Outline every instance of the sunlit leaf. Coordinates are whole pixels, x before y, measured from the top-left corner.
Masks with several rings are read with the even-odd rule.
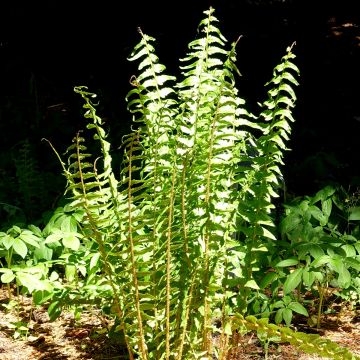
[[[42,239],[40,239],[30,231],[25,230],[20,234],[19,239],[20,239],[26,243],[27,243],[37,248],[39,247],[39,241]]]
[[[3,273],[0,278],[1,282],[5,284],[8,283],[12,282],[15,278],[15,275],[11,269],[1,269],[1,270]]]
[[[89,266],[90,270],[94,268],[94,266],[95,268],[98,262],[100,257],[100,252],[99,254],[98,252],[94,254],[91,258]]]
[[[25,258],[27,254],[28,250],[26,244],[19,238],[15,238],[13,244],[13,248],[15,252],[15,253],[19,254],[22,258]]]
[[[14,238],[11,236],[7,234],[3,233],[4,235],[1,239],[2,244],[7,250],[11,248],[13,246],[14,242]]]
[[[298,268],[296,269],[288,275],[285,281],[283,290],[285,295],[290,293],[291,292],[300,284],[302,276],[303,268]]]
[[[301,304],[297,302],[291,302],[288,306],[291,310],[297,313],[305,316],[309,316],[308,312],[305,307]]]
[[[258,290],[260,289],[256,282],[254,281],[256,280],[250,280],[246,282],[244,286],[252,289]]]
[[[64,236],[62,239],[63,245],[66,247],[71,249],[75,251],[79,249],[80,245],[80,241],[77,235],[77,233],[67,233],[69,234],[64,234]]]
[[[288,258],[290,259],[286,259],[279,262],[274,266],[276,267],[285,267],[297,265],[299,262],[300,261],[296,258]]]
[[[293,317],[292,310],[289,308],[284,308],[283,311],[282,315],[286,325],[289,326],[291,325],[292,315]]]

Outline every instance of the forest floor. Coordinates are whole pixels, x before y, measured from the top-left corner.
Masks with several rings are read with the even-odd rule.
[[[118,345],[119,341],[109,338],[106,331],[106,319],[96,312],[84,312],[79,320],[75,320],[72,312],[64,312],[57,320],[50,322],[45,307],[36,308],[32,307],[30,298],[20,296],[11,308],[7,290],[4,286],[0,290],[0,360],[68,360],[91,359],[97,360],[114,359],[126,359],[124,348]],[[297,320],[296,327],[298,331],[317,333],[349,349],[355,354],[360,356],[360,315],[359,310],[347,308],[344,304],[337,304],[337,309],[342,312],[323,316],[321,328],[317,330],[306,325],[306,321]],[[245,336],[237,338],[230,360],[253,360],[266,359],[263,347],[254,333],[250,333]],[[312,360],[324,358],[306,354],[287,344],[270,344],[267,360]],[[19,336],[16,338],[14,325],[16,322]],[[26,326],[21,330],[20,325]]]

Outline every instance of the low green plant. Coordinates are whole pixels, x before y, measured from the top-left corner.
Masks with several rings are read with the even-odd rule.
[[[28,288],[30,293],[39,286],[45,286],[47,271],[47,266],[44,264],[34,264],[29,253],[33,256],[35,260],[43,255],[40,250],[41,236],[41,232],[39,228],[32,226],[28,229],[22,229],[15,225],[6,232],[0,232],[0,260],[1,264],[0,273],[2,273],[0,279],[2,283],[9,284],[16,278],[17,283]],[[9,298],[11,299],[10,285],[8,285]],[[26,257],[31,258],[25,261]]]
[[[13,338],[15,339],[25,337],[25,339],[28,335],[29,331],[29,325],[27,322],[21,321],[16,321],[18,322],[13,322],[9,324],[8,323],[8,328],[14,332],[13,334]]]
[[[280,244],[284,248],[274,258],[274,267],[277,271],[269,273],[266,280],[266,284],[272,282],[272,288],[275,292],[280,288],[285,296],[290,296],[295,289],[300,294],[302,289],[316,291],[319,298],[317,320],[317,326],[319,327],[324,302],[329,285],[346,293],[349,288],[353,291],[359,288],[358,279],[360,268],[360,238],[354,236],[352,231],[357,232],[357,225],[351,223],[356,221],[356,207],[344,207],[340,205],[338,191],[334,186],[327,186],[311,197],[297,198],[290,204],[285,205],[285,215],[280,224],[280,229],[283,240]]]
[[[25,139],[15,144],[12,148],[6,150],[0,163],[0,230],[3,231],[14,225],[22,227],[30,223],[40,226],[44,226],[43,214],[45,210],[50,210],[59,199],[53,200],[59,185],[58,177],[46,170],[46,167],[37,160],[37,144],[31,143],[29,139]]]
[[[10,284],[14,282],[21,290],[23,294],[31,294],[36,293],[37,304],[39,302],[41,293],[49,300],[49,294],[52,294],[59,278],[55,268],[60,266],[64,266],[66,276],[68,281],[73,281],[75,270],[68,257],[75,257],[69,253],[70,250],[75,251],[80,247],[80,239],[83,235],[78,231],[80,221],[82,217],[81,211],[70,211],[66,206],[63,208],[58,208],[54,213],[42,231],[38,226],[30,225],[25,229],[18,226],[14,225],[5,232],[0,232],[0,262],[1,266],[0,271],[1,274],[0,281],[8,286],[8,295],[11,300],[12,293]],[[76,262],[78,268],[81,272],[81,259],[80,256]]]

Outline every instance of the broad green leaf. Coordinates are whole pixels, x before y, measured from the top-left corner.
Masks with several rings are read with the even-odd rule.
[[[3,272],[0,279],[3,284],[9,283],[15,279],[15,275],[11,269],[1,269]],[[4,271],[5,270],[7,271]]]
[[[355,249],[353,245],[347,244],[343,245],[341,247],[345,252],[347,257],[355,257],[356,255],[357,254]]]
[[[324,264],[328,264],[330,261],[331,257],[328,255],[322,255],[314,260],[311,264],[311,266],[316,268],[317,267],[323,266]]]
[[[276,279],[278,275],[276,274],[278,273],[271,271],[273,272],[268,272],[262,279],[260,282],[260,288],[263,289],[264,289]]]
[[[65,268],[65,274],[66,278],[70,283],[73,282],[76,276],[76,267],[73,265],[66,265]]]
[[[12,247],[14,242],[14,238],[11,236],[7,234],[4,234],[6,235],[1,238],[3,246],[7,249],[5,250],[9,250]]]
[[[64,232],[76,232],[77,230],[77,222],[75,217],[71,216],[67,216],[63,218],[60,229]]]
[[[338,273],[338,275],[337,282],[338,280],[338,285],[343,288],[347,288],[351,283],[351,275],[347,268],[345,267],[343,259],[341,257],[337,257],[335,258],[331,258],[330,263],[332,269]]]
[[[359,221],[360,219],[360,206],[358,207],[354,207],[349,209],[349,220],[352,221]]]
[[[360,255],[360,240],[358,243],[357,241],[354,245],[355,249],[356,249],[358,254]]]
[[[57,231],[52,234],[49,235],[44,242],[44,244],[48,244],[56,242],[59,242],[63,237],[63,233],[61,231]]]
[[[289,326],[291,325],[292,315],[293,317],[292,312],[293,311],[289,308],[284,308],[283,311],[282,315],[286,325]]]
[[[37,248],[39,247],[39,242],[41,239],[34,235],[31,231],[25,230],[20,234],[19,239],[23,240],[24,242],[29,244]]]
[[[316,259],[319,258],[324,255],[324,251],[323,250],[319,245],[315,244],[310,244],[308,248],[308,250],[311,256]]]
[[[48,310],[48,314],[51,321],[53,321],[57,319],[60,315],[62,311],[62,310],[61,306],[60,301],[56,300],[49,305]]]
[[[37,290],[33,292],[32,297],[33,300],[35,305],[40,305],[46,302],[52,298],[53,294],[51,291],[41,290]]]
[[[332,199],[330,198],[327,199],[321,202],[322,210],[322,211],[326,218],[329,218],[330,214],[331,216],[332,206]]]
[[[315,278],[321,283],[324,281],[324,276],[322,272],[320,271],[313,271],[315,272],[311,272],[313,273]]]
[[[226,322],[226,323],[224,327],[224,333],[227,335],[231,336],[233,332],[231,327],[231,323],[230,322]]]
[[[288,275],[284,284],[284,289],[283,287],[284,295],[285,295],[291,292],[300,284],[302,276],[303,268],[300,268],[296,269]]]
[[[256,280],[248,280],[245,284],[244,286],[250,288],[257,290],[259,290],[260,289],[256,282],[254,281]]]
[[[336,189],[330,185],[325,187],[316,193],[316,194],[312,199],[311,201],[313,204],[321,200],[322,202],[327,200],[335,193]]]
[[[28,290],[30,294],[35,290],[47,290],[48,286],[45,285],[46,283],[40,279],[41,275],[42,274],[33,274],[26,272],[19,271],[16,275],[17,280],[19,281],[21,285],[25,286]]]
[[[100,257],[100,253],[95,253],[91,258],[90,262],[89,267],[90,270],[94,268],[94,266],[95,268],[98,262]]]
[[[345,289],[349,287],[351,284],[351,275],[348,269],[344,266],[340,269],[342,270],[339,272],[338,282],[339,286]]]
[[[304,267],[303,274],[303,282],[305,286],[310,287],[312,286],[315,280],[315,276],[314,272],[305,268]]]
[[[78,222],[79,222],[83,219],[84,215],[84,211],[81,209],[79,209],[75,211],[72,215],[73,218]]]
[[[309,210],[311,214],[315,219],[319,221],[322,226],[325,226],[327,222],[328,219],[327,218],[317,206],[313,205],[312,204],[309,208]]]
[[[263,234],[264,236],[273,240],[277,240],[276,238],[270,231],[263,227],[261,227],[263,232]]]
[[[13,243],[13,247],[14,251],[18,254],[23,258],[25,258],[27,254],[28,250],[26,244],[19,238],[15,238]]]
[[[86,266],[82,265],[77,265],[77,269],[83,277],[86,277],[87,273]]]
[[[53,282],[57,281],[59,279],[59,275],[56,271],[52,271],[49,278],[50,281]]]
[[[276,324],[280,324],[282,322],[283,318],[283,313],[285,309],[286,308],[281,308],[278,310],[277,311],[275,315],[275,319],[274,319]]]
[[[34,252],[34,258],[38,260],[48,260],[48,261],[52,260],[53,250],[49,248],[43,243],[41,243],[39,247],[40,248],[35,249]]]
[[[80,241],[78,238],[76,233],[67,233],[69,234],[65,234],[62,240],[64,246],[73,250],[76,251],[79,249],[80,245]]]
[[[12,226],[10,230],[12,234],[13,233],[17,234],[15,236],[19,235],[22,231],[22,230],[19,226],[15,225],[13,226]]]
[[[297,302],[291,302],[288,306],[291,310],[299,314],[301,314],[305,316],[309,316],[308,312],[305,307],[301,304]]]
[[[355,244],[353,244],[355,247],[358,240],[355,238],[357,237],[355,237],[349,234],[342,234],[340,238],[343,243],[351,242]],[[360,245],[360,242],[359,243]]]
[[[42,238],[42,232],[40,228],[36,226],[31,224],[32,225],[28,225],[28,227],[31,232],[32,233],[38,238]]]
[[[276,267],[285,267],[297,265],[299,262],[299,260],[295,258],[289,258],[291,259],[286,259],[281,261],[274,266]]]
[[[302,221],[302,217],[298,214],[290,214],[281,221],[281,226],[280,224],[282,234],[286,234],[290,232],[296,228],[301,222]]]
[[[355,269],[356,271],[360,272],[360,259],[356,258],[347,257],[344,261],[347,266],[347,267],[351,267]]]
[[[272,304],[273,308],[284,308],[285,306],[284,302],[281,300],[276,301],[273,305]]]

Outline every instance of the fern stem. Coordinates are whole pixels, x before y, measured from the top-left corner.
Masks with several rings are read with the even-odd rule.
[[[182,356],[184,347],[186,334],[188,330],[188,325],[190,317],[190,312],[192,309],[192,304],[194,296],[193,296],[197,271],[196,269],[193,274],[189,291],[185,301],[185,315],[183,321],[184,326],[180,337],[180,344],[178,349],[178,353],[177,360],[182,360]]]
[[[185,259],[189,269],[190,269],[191,264],[189,256],[188,236],[187,231],[188,226],[186,220],[187,213],[186,194],[185,188],[186,184],[186,180],[187,160],[187,155],[186,157],[183,161],[182,173],[181,182],[181,205],[182,227],[183,235],[184,253]]]
[[[316,327],[318,330],[321,326],[321,319],[323,303],[325,293],[325,289],[324,288],[319,281],[317,288],[318,286],[319,298],[319,303],[318,307],[317,320]]]
[[[132,223],[132,190],[131,186],[132,180],[132,158],[133,140],[130,145],[129,162],[129,170],[128,174],[129,178],[128,185],[128,232],[130,247],[131,264],[131,268],[133,283],[135,290],[135,302],[137,318],[138,325],[139,341],[139,349],[141,354],[142,360],[146,360],[148,358],[144,336],[141,311],[140,306],[140,302],[139,289],[137,275],[137,268],[135,255],[133,234]]]
[[[169,204],[168,224],[167,231],[166,258],[166,359],[170,359],[170,315],[171,287],[170,283],[171,281],[171,250],[172,228],[173,219],[174,201],[174,196],[176,173],[176,169],[174,165],[172,176]]]

